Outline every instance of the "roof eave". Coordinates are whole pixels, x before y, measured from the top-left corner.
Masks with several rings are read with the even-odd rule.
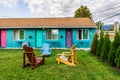
[[[60,27],[56,26],[28,26],[30,27],[26,26],[16,26],[18,27],[14,26],[11,26],[7,27],[9,26],[5,27],[7,26],[3,27],[5,26],[0,26],[0,29],[4,29],[17,28],[29,28],[27,29],[34,28],[96,28],[98,26],[58,26]]]

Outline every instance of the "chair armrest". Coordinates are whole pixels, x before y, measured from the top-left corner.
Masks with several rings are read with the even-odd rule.
[[[36,58],[40,58],[44,59],[45,57],[45,55],[39,55],[41,56],[36,56]]]
[[[62,52],[62,54],[69,54],[71,52]]]
[[[62,54],[57,54],[57,56],[60,56],[64,54]]]
[[[52,50],[53,49],[49,49],[50,53]]]
[[[57,54],[57,56],[62,56],[60,55],[69,56],[67,55],[71,52],[62,52],[62,54]]]
[[[35,56],[38,57],[42,57],[42,55],[38,55],[40,56]]]
[[[70,52],[62,52],[62,55],[68,56]]]

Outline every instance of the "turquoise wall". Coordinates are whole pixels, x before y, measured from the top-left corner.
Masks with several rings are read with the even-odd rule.
[[[59,29],[59,34],[58,32],[59,39],[57,40],[46,40],[46,31],[44,28],[43,35],[43,43],[49,43],[50,45],[50,47],[55,48],[66,48],[66,29]],[[90,48],[90,44],[91,45],[95,30],[94,28],[86,28],[89,29],[89,39],[87,40],[77,40],[77,36],[76,38],[77,34],[76,36],[77,30],[78,29],[71,29],[72,31],[72,44],[76,44],[77,46],[77,48]],[[62,36],[62,37],[61,38],[61,36]]]
[[[65,48],[65,38],[66,40],[65,35],[65,29],[59,29],[58,34],[58,40],[47,40],[46,37],[46,30],[44,28],[43,33],[43,43],[49,43],[51,48]]]
[[[28,41],[29,42],[31,47],[35,47],[36,45],[36,30],[32,30],[34,29],[30,30],[32,29],[28,30],[25,30],[25,41]],[[29,38],[29,36],[32,36],[32,38]]]
[[[14,40],[13,34],[14,36],[13,31],[13,29],[6,30],[7,33],[6,34],[6,40],[7,38],[6,43],[6,47],[9,48],[21,48],[22,46],[22,44],[21,46],[22,42],[26,42],[27,40],[29,42],[31,47],[35,48],[39,47],[36,45],[36,34],[37,30],[40,30],[38,29],[24,29],[25,31],[25,39],[20,41],[18,41]],[[66,48],[66,29],[59,29],[58,38],[58,40],[47,40],[46,37],[46,29],[41,29],[42,31],[42,43],[49,43],[51,48]],[[76,33],[77,29],[71,29],[72,31],[72,44],[76,44],[77,46],[77,48],[90,48],[91,43],[94,35],[95,29],[93,28],[88,28],[89,30],[89,40],[77,40],[76,35]],[[29,38],[29,36],[32,36],[32,38]]]
[[[22,42],[24,42],[28,41],[31,47],[35,47],[35,30],[32,29],[31,31],[31,29],[27,30],[25,30],[25,39],[23,40],[14,40],[14,36],[13,29],[9,30],[6,30],[7,34],[6,32],[6,47],[9,48],[13,48],[11,47],[18,48],[22,47]],[[32,38],[29,38],[29,36],[32,36]],[[17,29],[16,28],[16,30],[17,30]]]
[[[12,47],[16,47],[21,46],[16,42],[14,41],[13,36],[13,30],[6,30],[6,47],[9,47],[7,48]]]
[[[76,44],[77,46],[77,48],[90,48],[90,44],[91,45],[94,34],[95,30],[94,28],[87,28],[85,29],[89,29],[89,39],[87,40],[77,40],[76,35],[77,37],[76,33],[77,29],[73,29],[73,34],[72,38],[73,40],[73,44]]]

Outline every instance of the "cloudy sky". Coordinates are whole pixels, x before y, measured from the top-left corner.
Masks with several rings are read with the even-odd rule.
[[[116,21],[118,21],[120,24],[120,0],[0,0],[0,18],[31,18],[35,17],[40,18],[57,17],[73,17],[74,15],[75,10],[81,6],[82,5],[87,5],[90,10],[92,14],[93,18],[93,19],[95,22],[101,20],[106,24],[112,24]],[[115,16],[116,15],[118,16]]]

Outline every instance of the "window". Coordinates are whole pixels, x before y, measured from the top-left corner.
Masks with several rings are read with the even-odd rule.
[[[81,30],[77,30],[77,39],[79,40],[88,39],[89,35],[89,30],[87,29],[79,29]]]
[[[24,30],[14,30],[14,40],[23,40],[24,38]]]
[[[57,40],[58,38],[58,30],[56,29],[50,30],[52,29],[48,29],[47,31],[46,29],[46,39],[53,40]]]
[[[88,39],[88,29],[84,29],[83,32],[83,39]]]

